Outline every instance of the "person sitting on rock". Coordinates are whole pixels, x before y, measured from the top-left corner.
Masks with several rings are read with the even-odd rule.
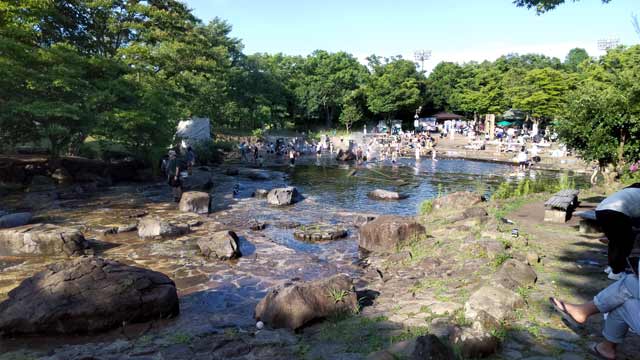
[[[635,238],[632,225],[636,220],[640,218],[640,183],[636,183],[613,194],[601,201],[596,208],[596,218],[608,240],[608,264],[611,271],[610,278],[614,280],[619,279],[627,266],[627,258],[633,249]]]
[[[626,274],[619,280],[606,288],[596,295],[592,301],[582,304],[570,304],[553,297],[549,298],[552,307],[560,313],[564,320],[573,326],[579,327],[586,322],[589,317],[598,313],[607,314],[602,333],[605,340],[598,343],[591,344],[590,351],[595,355],[602,359],[612,360],[616,358],[616,347],[622,343],[630,327],[636,333],[640,333],[640,287],[637,268],[639,258],[636,253],[633,257],[629,257],[628,262],[634,270],[634,274]]]

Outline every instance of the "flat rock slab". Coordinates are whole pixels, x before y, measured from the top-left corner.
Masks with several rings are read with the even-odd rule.
[[[293,234],[296,239],[303,241],[309,241],[313,242],[320,241],[329,241],[338,239],[346,237],[348,234],[347,230],[330,225],[311,225],[309,226],[301,227],[296,230]]]
[[[185,234],[189,232],[190,228],[189,224],[174,224],[160,218],[149,216],[151,217],[146,217],[140,220],[137,227],[139,237],[142,238],[165,237],[172,237]]]
[[[34,224],[6,229],[0,229],[0,256],[33,255],[57,256],[64,255],[70,256],[75,255],[82,255],[88,247],[88,243],[81,232],[77,229],[48,224]]]
[[[0,305],[0,334],[77,334],[92,333],[112,329],[120,326],[124,323],[133,323],[168,317],[179,314],[179,303],[175,283],[164,274],[146,269],[125,265],[117,262],[99,258],[83,257],[75,260],[49,265],[46,269],[25,280],[16,288],[9,292],[9,298]]]

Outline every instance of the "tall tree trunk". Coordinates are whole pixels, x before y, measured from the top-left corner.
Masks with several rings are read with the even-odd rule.
[[[325,125],[328,129],[329,128],[332,126],[332,108],[329,106],[325,106]]]

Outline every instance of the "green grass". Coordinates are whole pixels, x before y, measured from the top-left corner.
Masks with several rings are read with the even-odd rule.
[[[191,335],[183,332],[175,332],[177,333],[171,335],[169,339],[174,344],[188,344],[190,343],[192,339]]]
[[[333,289],[329,289],[329,297],[337,303],[340,302],[344,301],[345,298],[349,295],[349,291],[345,290],[335,289],[331,288]]]
[[[319,334],[319,340],[344,346],[345,352],[352,353],[368,354],[375,351],[379,351],[389,345],[389,338],[382,335],[377,325],[388,320],[386,317],[382,316],[374,318],[369,318],[356,316],[346,318],[335,321],[331,319],[323,324]]]

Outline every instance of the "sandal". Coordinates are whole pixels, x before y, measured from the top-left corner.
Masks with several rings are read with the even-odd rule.
[[[598,358],[598,359],[607,360],[615,360],[615,357],[612,358],[608,357],[607,357],[598,350],[598,343],[593,343],[589,346],[589,350],[590,354]]]
[[[571,314],[569,314],[563,301],[554,298],[550,296],[549,301],[553,308],[558,312],[559,312],[566,324],[576,329],[582,329],[583,325],[576,321]]]

